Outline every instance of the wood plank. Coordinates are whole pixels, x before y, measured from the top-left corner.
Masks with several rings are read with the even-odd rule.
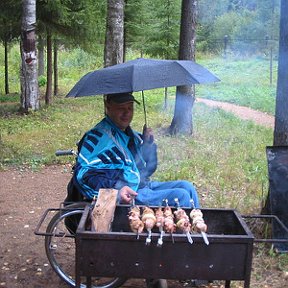
[[[91,214],[92,226],[92,231],[99,232],[109,232],[111,229],[111,224],[113,220],[116,206],[118,191],[119,190],[113,189],[100,189],[96,203]]]

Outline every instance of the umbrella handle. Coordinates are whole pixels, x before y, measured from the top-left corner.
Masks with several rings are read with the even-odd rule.
[[[144,114],[144,118],[145,124],[144,124],[147,128],[147,121],[146,108],[145,103],[144,92],[143,89],[141,95],[142,93],[142,99]]]

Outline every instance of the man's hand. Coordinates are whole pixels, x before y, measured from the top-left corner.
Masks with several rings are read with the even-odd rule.
[[[123,203],[128,204],[132,202],[133,198],[135,198],[137,195],[137,193],[129,187],[127,186],[125,186],[121,188],[119,192],[120,196],[120,202]]]
[[[154,138],[154,137],[152,128],[148,128],[146,125],[146,123],[143,127],[143,141],[151,144],[152,142],[153,144]]]

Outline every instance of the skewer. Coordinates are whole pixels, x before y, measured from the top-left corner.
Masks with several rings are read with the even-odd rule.
[[[204,241],[206,245],[209,245],[210,244],[206,233],[202,231],[201,230],[201,234]]]
[[[131,201],[131,207],[135,207],[136,206],[135,203],[135,196],[133,195],[131,195],[132,200]]]
[[[151,241],[151,237],[152,233],[151,229],[147,229],[148,233],[148,236],[147,236],[145,244],[148,246],[149,244],[150,246]]]
[[[183,233],[184,231],[189,243],[192,244],[193,244],[193,240],[189,231],[182,230]],[[180,211],[181,207],[180,209],[180,204],[178,198],[175,198],[174,200],[176,204],[177,210]],[[186,214],[184,210],[183,209],[184,213],[182,214],[186,215],[185,218],[187,215],[187,220],[188,220],[189,224],[189,228],[190,226],[191,228],[191,224],[190,224],[188,215]],[[181,219],[181,218],[176,219],[178,220],[178,222],[182,220],[184,220],[185,222],[186,219],[184,218]],[[177,216],[175,217],[177,218]],[[190,230],[190,228],[189,229]]]
[[[153,210],[147,206],[146,206],[143,211],[142,216],[142,222],[144,223],[144,227],[145,227],[148,233],[148,235],[146,239],[146,245],[150,245],[151,241],[152,232],[152,228],[153,228],[156,222],[156,219],[155,214]]]
[[[131,201],[131,207],[129,208],[132,208],[136,206],[135,201],[135,196],[133,195],[131,195],[132,200]],[[137,230],[136,236],[136,240],[139,240],[139,230]]]
[[[160,235],[157,242],[157,246],[160,247],[163,245],[163,241],[164,231],[162,227],[159,227]]]
[[[139,237],[139,233],[141,233],[143,231],[144,225],[141,220],[140,217],[140,208],[136,205],[135,204],[135,197],[133,197],[131,203],[128,215],[130,226],[131,230],[136,233],[136,238],[138,241]]]
[[[163,239],[164,233],[165,233],[163,228],[164,222],[164,214],[162,210],[162,209],[161,205],[156,211],[155,213],[156,217],[156,226],[158,227],[160,234],[160,235],[157,242],[157,246],[160,247],[161,247],[163,243]]]
[[[203,231],[202,230],[200,231],[205,244],[208,245],[210,244],[208,238],[207,234]],[[196,209],[195,206],[193,199],[191,199],[190,202],[193,210]],[[192,222],[193,220],[191,216]]]
[[[174,244],[175,243],[173,235],[173,234],[172,230],[170,233],[172,242]],[[163,199],[163,202],[165,202],[165,206],[168,207],[169,207],[168,203],[168,199]],[[165,216],[164,214],[164,218],[165,220]]]

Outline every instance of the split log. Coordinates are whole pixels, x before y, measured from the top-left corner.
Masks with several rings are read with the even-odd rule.
[[[111,229],[111,224],[113,220],[116,206],[118,190],[112,189],[100,189],[99,192],[97,200],[95,206],[92,211],[91,215],[92,225],[92,231],[99,232],[109,232]]]

